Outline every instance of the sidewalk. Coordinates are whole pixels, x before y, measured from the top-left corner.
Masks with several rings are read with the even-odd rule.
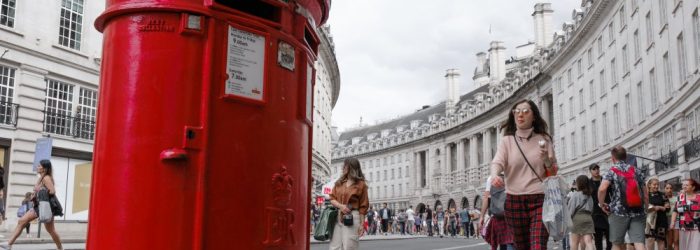
[[[35,230],[31,230],[31,238],[27,238],[25,231],[16,239],[15,245],[28,244],[53,244],[51,237],[47,231],[42,228],[41,237],[37,238],[37,234]],[[59,235],[63,244],[80,243],[86,243],[86,234],[77,232],[58,232]],[[8,231],[4,231],[0,233],[0,245],[6,245],[12,233]]]
[[[414,239],[415,238],[425,238],[428,236],[424,235],[410,235],[390,234],[388,235],[365,235],[363,236],[358,240],[363,241],[388,240]],[[313,238],[313,236],[311,236],[310,240],[310,244],[321,244],[328,243],[331,241],[318,241]]]

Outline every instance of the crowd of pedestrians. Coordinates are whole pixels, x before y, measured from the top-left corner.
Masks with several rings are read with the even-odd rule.
[[[434,210],[426,206],[417,211],[411,205],[407,208],[390,209],[385,202],[380,209],[368,206],[365,180],[356,159],[347,159],[343,177],[337,182],[331,196],[332,204],[346,214],[360,215],[361,226],[352,228],[352,236],[401,234],[406,235],[426,235],[432,237],[455,237],[482,238],[490,245],[492,250],[532,250],[547,249],[549,234],[543,222],[544,189],[542,184],[547,177],[558,175],[554,147],[547,125],[535,103],[529,100],[523,100],[514,104],[503,129],[503,135],[491,165],[490,176],[486,182],[481,210],[451,206],[445,209],[440,204]],[[657,177],[649,176],[638,166],[634,157],[628,155],[624,147],[616,146],[611,149],[609,171],[602,173],[599,165],[593,164],[588,167],[590,176],[581,175],[576,178],[562,206],[572,218],[566,236],[561,243],[563,250],[623,249],[632,250],[677,250],[700,249],[700,184],[694,179],[683,179],[680,192],[675,193],[672,184],[666,183],[661,191],[661,183]],[[354,191],[353,197],[360,198],[359,213],[347,209],[349,195],[340,195],[344,190]],[[357,249],[357,243],[351,243],[350,247],[336,248],[333,242],[345,241],[346,231],[335,226],[342,233],[334,232],[330,249]]]
[[[479,220],[479,212],[474,209],[470,209],[464,208],[460,211],[453,207],[445,211],[440,205],[434,212],[428,205],[421,211],[415,211],[412,205],[405,209],[393,209],[387,208],[387,204],[382,204],[382,208],[378,209],[370,206],[364,226],[366,235],[424,235],[432,237],[453,237],[462,236],[470,238],[478,238],[478,229],[470,222]]]

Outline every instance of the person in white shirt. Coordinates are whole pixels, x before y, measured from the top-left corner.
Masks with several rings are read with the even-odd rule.
[[[409,234],[413,234],[414,231],[413,228],[415,224],[415,213],[411,206],[408,207],[410,208],[406,211],[408,219],[407,228],[408,235]]]

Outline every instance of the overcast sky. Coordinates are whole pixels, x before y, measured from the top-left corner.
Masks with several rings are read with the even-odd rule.
[[[461,71],[461,94],[467,93],[472,87],[472,77],[476,62],[476,53],[488,50],[490,41],[499,40],[505,43],[508,57],[515,55],[515,47],[534,40],[534,30],[532,17],[533,5],[543,0],[432,0],[333,0],[328,23],[331,27],[341,79],[340,95],[333,112],[333,124],[342,131],[357,126],[361,117],[365,126],[414,112],[423,105],[435,105],[446,98],[445,69],[456,68]],[[573,8],[579,8],[581,0],[553,0],[553,30],[560,30],[564,21],[570,21]]]

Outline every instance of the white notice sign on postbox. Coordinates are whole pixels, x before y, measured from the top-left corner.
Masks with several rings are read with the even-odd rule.
[[[229,26],[228,39],[226,72],[228,75],[225,86],[225,94],[236,96],[257,101],[263,101],[264,91],[264,68],[265,48],[266,40],[265,36],[246,31]]]

